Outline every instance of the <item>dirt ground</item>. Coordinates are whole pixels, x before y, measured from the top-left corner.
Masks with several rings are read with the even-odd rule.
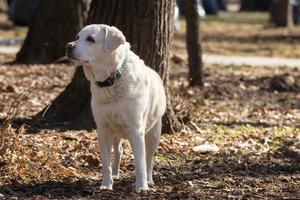
[[[156,184],[148,193],[138,194],[134,191],[134,167],[133,158],[128,143],[124,143],[125,153],[122,159],[120,180],[115,181],[113,191],[100,191],[101,178],[99,154],[96,141],[96,132],[66,130],[62,124],[45,124],[39,119],[31,119],[35,114],[47,106],[65,87],[70,80],[75,68],[70,64],[32,65],[12,65],[8,63],[14,59],[14,55],[0,55],[0,99],[2,99],[0,107],[0,118],[3,123],[10,110],[23,103],[18,115],[13,121],[13,126],[2,126],[1,132],[0,189],[0,198],[29,199],[197,199],[300,199],[300,83],[300,69],[255,67],[243,66],[205,66],[205,85],[203,89],[188,87],[186,60],[171,62],[170,86],[175,112],[186,126],[182,132],[163,136],[155,159],[154,180]],[[194,152],[193,147],[208,143],[217,145],[220,150],[214,154],[203,154]],[[180,54],[184,42],[177,37],[173,49],[173,54]],[[219,42],[213,42],[211,52],[222,49]],[[216,34],[220,30],[217,25],[211,32]],[[228,53],[234,53],[224,47]],[[15,100],[23,96],[22,101]],[[241,47],[240,52],[245,52]],[[275,47],[272,52],[277,52]],[[29,88],[33,88],[32,93]]]

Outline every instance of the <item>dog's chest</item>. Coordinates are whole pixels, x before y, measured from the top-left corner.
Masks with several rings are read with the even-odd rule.
[[[127,136],[126,129],[126,125],[120,115],[115,115],[117,114],[109,116],[108,116],[104,122],[104,124],[106,127],[106,128],[110,129],[112,134],[115,135],[116,135],[122,138],[128,138]]]
[[[122,138],[128,138],[127,135],[127,129],[128,119],[124,116],[126,116],[122,110],[122,105],[121,107],[119,103],[109,103],[111,104],[97,105],[92,105],[92,108],[97,125],[100,129],[103,128],[108,129],[111,134],[116,135]]]
[[[110,87],[107,87],[101,88],[93,86],[92,88],[92,92],[94,97],[97,101],[98,103],[103,104],[107,104],[115,102],[119,102],[123,99],[129,96],[133,96],[136,94],[137,88],[134,84],[128,84],[124,81]]]

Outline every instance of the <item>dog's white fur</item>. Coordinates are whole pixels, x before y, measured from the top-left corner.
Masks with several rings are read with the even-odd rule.
[[[91,90],[92,96],[91,105],[95,121],[97,125],[98,139],[101,154],[103,179],[101,189],[112,189],[113,181],[113,176],[119,178],[119,173],[120,161],[123,149],[122,150],[121,138],[128,139],[133,150],[135,160],[136,178],[136,191],[148,190],[148,183],[152,184],[153,159],[159,143],[161,131],[161,119],[165,111],[166,105],[166,98],[162,81],[157,73],[153,70],[145,65],[143,61],[135,54],[130,49],[130,45],[126,41],[124,36],[121,31],[114,27],[102,24],[98,25],[93,25],[85,26],[79,33],[76,41],[67,45],[72,46],[67,52],[68,56],[76,63],[83,65],[85,75],[91,84]],[[109,77],[122,63],[126,56],[128,56],[128,64],[120,80],[117,80],[113,86],[99,88],[95,83],[97,81],[103,81]],[[111,167],[111,160],[112,146],[113,148],[113,163]],[[94,41],[89,41],[88,37],[92,37]]]

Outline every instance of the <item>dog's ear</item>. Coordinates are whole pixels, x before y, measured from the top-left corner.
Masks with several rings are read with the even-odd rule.
[[[115,27],[111,26],[113,27],[106,27],[105,30],[105,36],[104,49],[107,53],[111,53],[115,51],[120,45],[125,43],[126,41],[125,37],[122,32]]]

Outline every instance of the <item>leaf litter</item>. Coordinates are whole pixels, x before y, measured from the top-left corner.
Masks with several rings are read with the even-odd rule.
[[[299,124],[300,120],[299,101],[299,93],[291,91],[282,92],[268,90],[267,85],[272,77],[289,72],[293,76],[300,76],[298,68],[291,71],[285,68],[253,68],[246,66],[207,66],[205,70],[205,87],[201,89],[188,87],[186,63],[172,64],[170,84],[175,112],[186,126],[182,132],[171,135],[163,135],[156,157],[154,180],[156,184],[147,194],[137,194],[134,190],[134,161],[128,142],[123,143],[125,151],[121,165],[121,178],[115,182],[113,191],[100,191],[101,171],[100,154],[98,150],[96,132],[76,131],[60,131],[55,128],[36,129],[34,124],[30,124],[30,118],[47,105],[62,91],[72,76],[73,68],[65,64],[47,65],[1,65],[0,70],[0,84],[1,88],[11,88],[2,90],[1,98],[6,99],[0,106],[0,112],[3,119],[1,133],[1,152],[0,190],[1,198],[44,199],[50,198],[65,199],[172,199],[203,199],[207,198],[220,199],[299,199],[300,179],[299,150]],[[35,90],[29,95],[23,97],[24,105],[9,124],[5,117],[10,105],[9,101],[17,98],[25,90],[34,86]],[[203,154],[192,151],[196,145],[215,144],[220,150],[214,154]]]

